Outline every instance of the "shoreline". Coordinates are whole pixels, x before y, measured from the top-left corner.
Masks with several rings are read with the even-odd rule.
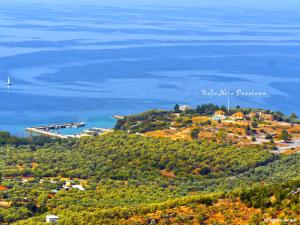
[[[26,128],[26,131],[31,133],[34,134],[56,138],[64,139],[71,138],[77,138],[95,136],[102,135],[113,131],[113,129],[97,128],[92,128],[85,130],[82,132],[76,134],[66,135],[56,133],[48,131],[44,131],[36,128]]]

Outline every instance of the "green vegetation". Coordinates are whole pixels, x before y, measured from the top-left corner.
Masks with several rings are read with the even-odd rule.
[[[0,131],[0,146],[9,145],[17,147],[20,146],[25,145],[29,145],[33,148],[37,146],[42,146],[46,144],[51,144],[49,143],[57,142],[50,138],[42,136],[36,136],[29,138],[24,138],[13,136],[8,132],[4,131]]]
[[[144,133],[152,131],[159,130],[168,129],[172,127],[180,128],[181,127],[185,127],[191,124],[191,118],[194,116],[212,116],[217,110],[221,110],[224,112],[228,112],[225,106],[220,107],[216,105],[210,103],[208,104],[198,105],[195,109],[191,109],[184,111],[180,111],[180,107],[177,103],[171,111],[163,110],[152,110],[148,111],[135,115],[130,115],[118,120],[116,124],[115,129],[125,131],[129,133]],[[289,116],[287,116],[280,112],[275,112],[268,110],[247,108],[243,108],[239,107],[229,109],[228,116],[232,115],[237,112],[241,112],[246,115],[253,111],[258,112],[264,113],[272,116],[275,121],[280,121],[291,122],[294,124],[300,124],[300,121],[295,113],[294,113]],[[258,115],[255,116],[251,124],[252,128],[257,128],[259,124],[263,122],[262,120],[258,119]],[[251,118],[247,116],[244,119],[249,121]],[[174,125],[172,122],[176,121],[179,125]]]
[[[274,139],[272,138],[274,137],[270,134],[266,134],[265,137],[265,139],[270,140]]]
[[[218,145],[214,143],[203,142],[203,143],[178,140],[150,138],[134,135],[130,135],[120,132],[115,132],[113,134],[91,138],[83,138],[78,141],[67,141],[42,148],[34,151],[26,146],[17,149],[9,147],[1,148],[1,154],[5,156],[2,160],[6,166],[4,171],[2,171],[3,176],[23,176],[46,177],[60,176],[67,177],[73,177],[85,179],[89,178],[97,180],[100,178],[105,178],[117,180],[127,180],[135,177],[144,180],[151,180],[160,176],[159,170],[166,169],[174,172],[176,176],[184,178],[189,177],[193,177],[192,172],[198,168],[209,167],[213,172],[212,174],[217,177],[225,174],[240,173],[259,164],[265,164],[274,160],[274,156],[266,150],[259,147],[247,148],[249,147],[238,148],[227,145]],[[23,165],[27,168],[33,162],[38,164],[39,168],[19,170],[16,165]]]
[[[115,129],[120,130],[126,131],[130,133],[143,133],[155,130],[161,129],[165,129],[170,127],[170,123],[174,118],[174,116],[171,111],[166,111],[153,110],[146,112],[136,115],[132,115],[124,117],[124,119],[119,119],[116,124]]]
[[[224,129],[220,129],[217,134],[217,137],[222,140],[226,139],[227,135],[226,130]]]
[[[174,108],[174,112],[179,113],[180,112],[180,108],[179,104],[175,104]]]
[[[282,130],[282,131],[279,137],[280,140],[287,141],[290,139],[290,136],[287,130]]]
[[[299,199],[300,191],[300,154],[282,155],[272,153],[262,145],[233,145],[226,141],[230,136],[225,125],[215,132],[220,142],[209,141],[202,137],[203,128],[213,122],[206,118],[194,122],[204,127],[187,127],[189,140],[182,139],[156,138],[129,133],[141,133],[173,126],[183,126],[192,123],[191,113],[209,114],[218,107],[208,104],[197,109],[174,114],[174,111],[159,111],[155,110],[140,114],[126,117],[118,122],[116,126],[117,130],[111,133],[95,137],[84,137],[77,139],[55,140],[41,137],[27,138],[16,138],[5,132],[0,132],[0,175],[0,223],[8,224],[13,223],[22,225],[45,224],[45,215],[54,214],[60,217],[58,224],[68,225],[127,224],[259,224],[266,218],[298,218],[300,206]],[[251,129],[250,125],[241,128],[252,135],[263,127],[257,119],[258,130]],[[85,190],[81,191],[71,187],[72,184],[81,184]],[[272,135],[264,132],[266,139],[272,140]],[[64,187],[70,182],[68,190]],[[201,136],[201,142],[197,138]],[[283,131],[282,134],[289,136]],[[219,215],[223,216],[221,221]]]
[[[13,145],[17,145],[15,146],[27,144],[31,143],[31,139],[27,138],[20,138],[13,136],[11,136],[9,132],[4,131],[0,131],[0,145],[7,145],[5,144]]]
[[[191,138],[194,139],[198,139],[199,134],[200,130],[196,128],[192,130],[191,133]]]
[[[257,122],[253,121],[251,124],[251,125],[253,128],[257,128],[258,126]]]

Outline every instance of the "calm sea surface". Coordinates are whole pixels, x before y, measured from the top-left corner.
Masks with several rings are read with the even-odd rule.
[[[166,109],[171,108],[175,103],[193,105],[211,102],[218,104],[227,104],[227,96],[204,96],[202,90],[212,90],[218,91],[225,89],[234,92],[239,89],[246,92],[264,92],[266,96],[230,96],[231,105],[268,108],[289,113],[293,112],[300,113],[300,14],[278,11],[205,8],[126,7],[107,7],[71,6],[67,7],[28,5],[19,6],[9,5],[0,5],[0,130],[7,130],[18,135],[24,135],[24,128],[29,126],[68,122],[85,121],[88,127],[112,127],[116,121],[110,116],[134,113],[153,108]],[[5,85],[8,75],[14,84],[9,88]]]

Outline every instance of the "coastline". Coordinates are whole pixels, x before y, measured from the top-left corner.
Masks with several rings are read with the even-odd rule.
[[[36,134],[50,137],[63,139],[70,138],[80,138],[86,136],[96,136],[111,132],[113,131],[112,129],[102,128],[94,128],[96,127],[84,129],[85,128],[85,122],[78,122],[80,123],[75,123],[55,124],[42,126],[32,127],[26,128],[25,130],[31,134]],[[64,130],[69,129],[73,129],[78,130],[78,128],[82,128],[84,130],[77,132],[73,134],[62,134],[61,131]]]

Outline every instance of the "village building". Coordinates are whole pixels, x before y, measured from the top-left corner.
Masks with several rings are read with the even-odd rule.
[[[29,180],[29,178],[22,178],[21,182],[24,184],[28,182]]]
[[[179,107],[179,110],[182,111],[187,111],[193,109],[189,106],[187,105],[183,105]]]
[[[220,110],[219,110],[215,112],[213,116],[213,120],[219,121],[220,120],[226,119],[226,115],[224,111]]]
[[[70,187],[72,185],[73,181],[67,180],[65,182],[65,186]]]
[[[297,190],[290,192],[294,195],[295,195],[299,193],[300,193],[300,188],[295,189]]]
[[[274,120],[274,119],[273,115],[264,113],[261,113],[260,117],[265,120],[272,120],[270,121]]]
[[[255,118],[259,118],[260,117],[260,113],[253,111],[251,112],[247,115],[247,116],[252,119]]]
[[[53,189],[52,191],[51,189],[51,193],[55,194],[59,191],[57,189]]]
[[[232,119],[237,120],[243,120],[245,117],[244,113],[243,113],[241,111],[234,113],[231,117]]]
[[[46,218],[46,222],[49,223],[57,223],[59,218],[58,216],[54,215],[47,215]]]
[[[57,182],[57,181],[50,179],[50,183],[52,184],[56,184]]]
[[[70,188],[69,186],[65,185],[62,186],[63,189],[68,191]]]
[[[261,111],[255,112],[256,111],[251,111],[253,112],[250,112],[247,116],[251,118],[251,119],[256,118],[258,118],[264,120],[272,120],[274,119],[272,114],[265,113]]]
[[[82,185],[72,185],[72,186],[73,189],[77,189],[82,191],[86,191],[85,190]]]
[[[81,185],[70,185],[72,186],[63,185],[62,188],[67,191],[71,189],[72,188],[73,189],[77,189],[83,191],[85,191],[84,187]]]

